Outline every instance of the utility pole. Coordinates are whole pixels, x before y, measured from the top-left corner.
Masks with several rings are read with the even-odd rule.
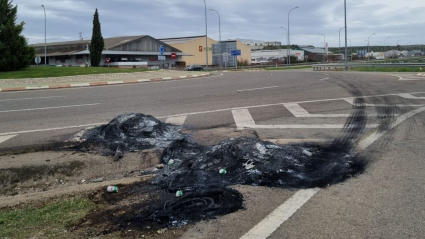
[[[288,34],[288,49],[289,53],[288,62],[289,63],[288,66],[291,67],[290,52],[290,32],[289,17],[292,10],[299,8],[298,6],[296,7],[291,9],[288,13],[288,26],[287,30]]]
[[[326,62],[326,39],[324,34],[320,33],[319,34],[324,36],[324,58]]]
[[[287,66],[289,66],[288,64],[289,54],[290,56],[289,49],[287,49],[287,50],[287,61],[286,59]],[[288,31],[285,27],[281,27],[281,28],[286,30],[286,38],[288,35]],[[287,42],[288,44],[288,41]]]
[[[47,67],[47,43],[46,39],[47,33],[47,24],[46,17],[46,13],[44,5],[40,5],[43,7],[45,20],[45,55],[44,53],[45,57],[45,64]]]
[[[370,60],[369,47],[369,42],[370,44],[369,40],[371,36],[375,35],[375,33],[374,33],[368,37],[368,44],[367,49],[368,53],[367,51],[368,55],[368,62]]]
[[[205,34],[206,38],[206,66],[207,72],[209,71],[208,66],[209,65],[208,62],[208,35],[207,20],[207,8],[206,1],[204,0],[205,8],[205,24],[206,36]]]
[[[220,64],[221,62],[220,67],[221,68],[222,68],[223,62],[223,58],[221,44],[221,20],[219,12],[213,9],[209,9],[210,11],[214,11],[218,14],[219,22],[219,38],[220,54],[221,59]]]
[[[347,21],[346,4],[346,0],[344,0],[344,7],[345,23],[345,58],[344,56],[345,60],[345,70],[348,71],[349,69],[348,70],[347,54],[347,36],[348,38],[347,33]]]

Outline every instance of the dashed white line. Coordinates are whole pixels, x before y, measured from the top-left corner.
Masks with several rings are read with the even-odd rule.
[[[328,80],[330,78],[328,77],[318,80],[321,81]]]
[[[237,90],[237,92],[254,91],[257,90],[269,89],[273,88],[277,88],[280,86],[271,86],[269,87],[255,88],[249,89]]]
[[[43,99],[58,98],[67,97],[65,96],[50,96],[48,97],[42,97],[26,98],[10,99],[8,99],[0,100],[0,102],[13,101],[29,100]]]
[[[65,108],[80,107],[91,106],[100,105],[100,103],[94,103],[92,104],[86,104],[76,105],[60,106],[52,107],[34,108],[26,109],[12,110],[0,111],[0,113],[20,112],[27,111],[45,110],[54,109]]]

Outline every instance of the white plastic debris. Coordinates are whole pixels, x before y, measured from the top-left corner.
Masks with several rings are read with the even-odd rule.
[[[303,154],[310,157],[313,155],[310,151],[306,150],[303,150]]]

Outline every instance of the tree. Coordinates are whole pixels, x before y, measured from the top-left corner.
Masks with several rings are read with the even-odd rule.
[[[94,16],[93,23],[93,30],[90,48],[90,53],[91,65],[95,67],[99,67],[101,59],[103,48],[104,50],[104,40],[102,36],[101,30],[101,26],[99,20],[98,10],[96,9]]]
[[[0,71],[12,71],[27,67],[28,67],[35,56],[35,49],[27,44],[27,39],[23,36],[21,36],[21,32],[23,31],[25,22],[22,22],[16,25],[15,23],[17,19],[17,6],[12,6],[12,0],[0,0]]]

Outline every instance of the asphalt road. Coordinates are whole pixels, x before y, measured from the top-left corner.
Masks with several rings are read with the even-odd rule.
[[[198,223],[185,234],[184,238],[245,238],[333,238],[422,238],[425,225],[425,188],[423,184],[425,168],[423,144],[424,140],[425,80],[394,77],[379,73],[316,72],[306,71],[263,71],[259,72],[240,72],[216,73],[210,77],[176,81],[69,89],[22,92],[0,93],[0,150],[5,151],[22,147],[30,147],[58,142],[76,133],[86,125],[104,123],[124,112],[140,112],[158,117],[162,120],[181,123],[188,129],[213,129],[219,127],[228,127],[240,130],[246,128],[255,129],[260,138],[284,142],[324,142],[343,135],[353,111],[353,103],[366,104],[363,113],[367,115],[366,129],[360,136],[362,153],[371,161],[365,173],[349,181],[314,192],[293,214],[277,216],[272,223],[280,222],[276,228],[265,228],[260,222],[280,205],[293,199],[297,192],[288,190],[247,187],[241,189],[245,196],[247,209],[209,222]],[[260,235],[251,232],[256,225]],[[295,198],[298,203],[303,199]]]

